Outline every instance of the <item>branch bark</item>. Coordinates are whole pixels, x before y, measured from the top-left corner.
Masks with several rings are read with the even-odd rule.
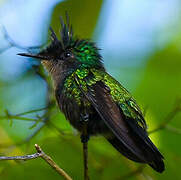
[[[72,180],[72,178],[61,168],[53,161],[51,157],[44,153],[42,149],[41,149],[39,145],[35,144],[35,146],[37,153],[31,154],[32,155],[16,156],[9,156],[11,157],[5,156],[0,156],[0,161],[5,160],[28,160],[35,159],[40,157],[41,158],[54,169],[57,173],[63,177],[64,177],[65,180]]]

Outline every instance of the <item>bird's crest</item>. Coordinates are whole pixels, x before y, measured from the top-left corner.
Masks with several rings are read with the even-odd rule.
[[[47,54],[51,55],[52,54],[56,54],[62,51],[66,50],[66,48],[73,46],[73,45],[75,42],[73,39],[73,32],[72,25],[70,25],[70,22],[68,14],[66,12],[66,21],[65,23],[61,15],[60,20],[61,25],[60,32],[60,38],[59,40],[54,31],[51,27],[49,28],[51,33],[51,43],[46,49],[42,50],[39,54]]]
[[[66,18],[65,22],[61,16],[60,19],[61,26],[60,31],[60,39],[57,37],[53,29],[50,26],[51,38],[51,42],[46,48],[41,50],[38,54],[31,54],[21,53],[18,55],[32,57],[34,58],[46,60],[59,59],[62,53],[67,51],[71,51],[74,55],[78,61],[86,66],[101,66],[102,68],[102,63],[101,61],[102,59],[99,53],[99,49],[97,48],[95,43],[90,40],[86,39],[80,39],[74,36],[72,25],[70,23],[69,17],[67,13],[66,14]]]
[[[66,24],[64,21],[61,15],[60,18],[61,27],[60,32],[60,41],[57,37],[55,33],[51,27],[50,26],[51,35],[52,43],[55,44],[59,45],[60,46],[62,50],[64,50],[72,43],[73,39],[73,32],[72,25],[70,25],[70,22],[68,14],[66,12]]]

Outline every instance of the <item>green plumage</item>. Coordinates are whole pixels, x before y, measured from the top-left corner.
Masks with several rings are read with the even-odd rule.
[[[42,60],[42,63],[51,75],[54,82],[55,93],[56,99],[60,109],[65,115],[66,119],[82,134],[85,129],[81,122],[86,122],[87,126],[86,125],[87,136],[102,134],[118,151],[131,160],[142,163],[147,163],[154,169],[161,173],[164,169],[163,157],[156,147],[149,138],[146,129],[146,123],[139,107],[131,95],[122,85],[106,72],[102,62],[102,58],[99,52],[99,50],[94,43],[88,40],[81,40],[74,37],[72,28],[69,23],[67,25],[62,21],[61,39],[59,40],[52,29],[51,30],[52,44],[36,55],[30,54],[19,54],[25,56],[34,57]]]
[[[78,69],[74,72],[65,80],[63,92],[64,93],[70,98],[74,99],[77,103],[79,105],[81,105],[81,98],[82,94],[78,84],[80,84],[85,92],[86,94],[87,90],[87,87],[90,87],[100,81],[104,83],[110,90],[110,93],[112,98],[115,103],[119,105],[119,106],[122,110],[125,116],[135,119],[139,124],[142,128],[146,129],[146,124],[145,122],[141,111],[137,105],[135,101],[129,92],[117,81],[107,73],[104,71],[93,68],[89,69],[83,67],[79,69]],[[79,78],[77,82],[75,81],[76,77]],[[87,103],[87,106],[90,106],[90,103]],[[89,78],[89,77],[91,73],[91,78]]]

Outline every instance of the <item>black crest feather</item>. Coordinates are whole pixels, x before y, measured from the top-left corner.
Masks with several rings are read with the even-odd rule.
[[[60,34],[61,38],[60,40],[62,47],[62,49],[64,49],[72,43],[73,37],[73,30],[71,25],[70,24],[70,20],[68,15],[66,12],[66,24],[64,21],[61,15],[60,17],[60,21],[61,25]]]
[[[66,50],[66,48],[70,47],[74,44],[73,37],[73,32],[72,25],[70,25],[70,22],[68,14],[66,12],[66,21],[64,21],[62,16],[60,16],[60,21],[61,25],[60,32],[60,39],[58,39],[52,27],[49,28],[51,33],[50,35],[51,37],[51,44],[45,49],[40,52],[39,55],[48,55],[49,57],[54,55],[55,56],[59,54],[61,53],[59,52]]]

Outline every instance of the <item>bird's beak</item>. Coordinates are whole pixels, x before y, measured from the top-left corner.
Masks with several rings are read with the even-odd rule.
[[[35,58],[41,60],[50,60],[51,58],[47,56],[44,56],[40,54],[32,54],[24,53],[21,53],[17,54],[17,55],[29,57]]]

